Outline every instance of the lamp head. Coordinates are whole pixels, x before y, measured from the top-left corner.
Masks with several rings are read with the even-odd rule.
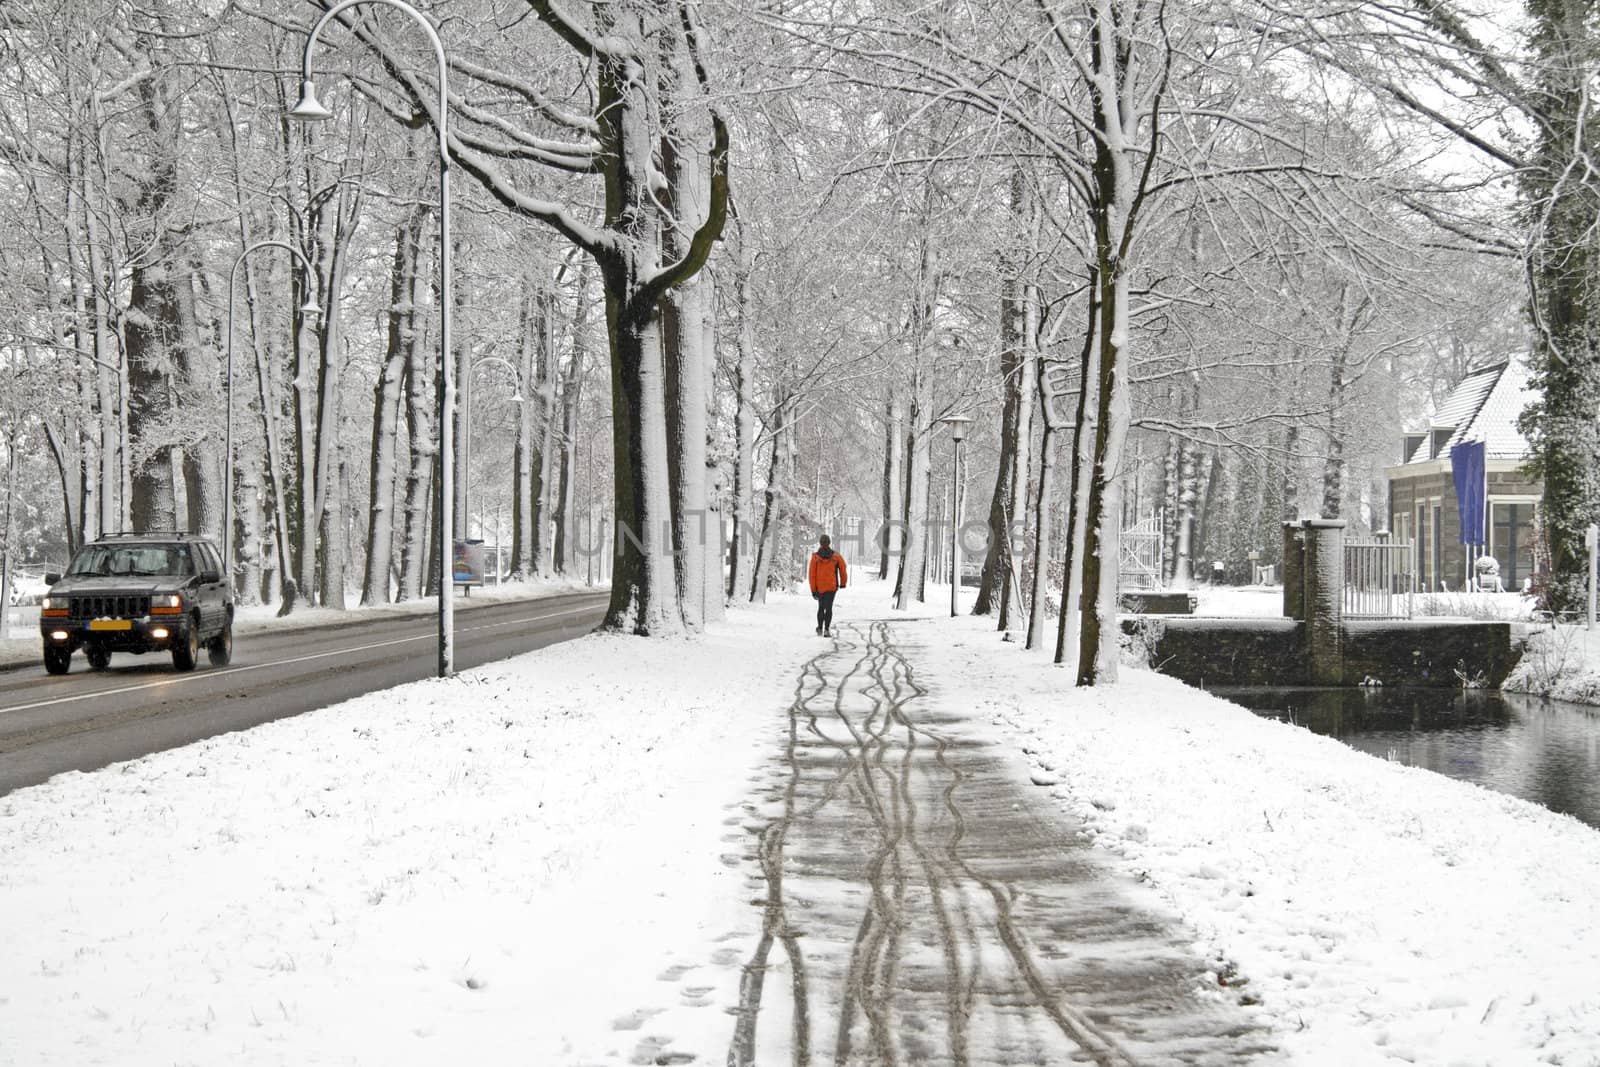
[[[514,403],[524,403],[526,399],[518,390],[513,393],[510,399]]]
[[[959,415],[952,415],[939,420],[950,426],[953,441],[960,442],[964,439],[968,423],[972,421],[970,417]]]
[[[333,113],[320,102],[316,95],[314,83],[310,78],[302,81],[302,96],[289,111],[289,115],[297,120],[311,122],[326,121],[333,118]]]
[[[312,296],[308,296],[298,310],[302,315],[310,317],[320,316],[322,308]]]

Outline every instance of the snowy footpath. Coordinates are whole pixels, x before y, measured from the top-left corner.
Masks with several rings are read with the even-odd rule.
[[[809,598],[780,596],[768,607],[739,610],[702,637],[655,641],[595,636],[88,774],[71,774],[0,799],[0,1065],[528,1063],[540,1067],[724,1062],[734,1041],[743,969],[764,931],[759,819],[771,807],[772,763],[784,751],[798,679],[825,642],[811,633]],[[1000,641],[983,619],[893,622],[915,638],[903,647],[951,730],[1015,753],[1015,784],[1085,829],[1095,861],[1152,893],[1199,964],[1195,988],[1246,1019],[1269,1063],[1450,1065],[1600,1064],[1600,833],[1522,801],[1380,760],[1138,670],[1114,688],[1081,693],[1042,658]],[[885,588],[869,583],[840,595],[840,620],[890,617]]]

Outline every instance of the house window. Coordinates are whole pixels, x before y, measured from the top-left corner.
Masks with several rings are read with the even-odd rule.
[[[1494,502],[1492,510],[1492,553],[1499,563],[1502,583],[1507,590],[1520,589],[1523,579],[1533,574],[1534,506],[1532,502]]]
[[[1435,502],[1431,507],[1432,513],[1430,533],[1431,550],[1430,577],[1433,588],[1442,590],[1446,587],[1442,579],[1443,566],[1442,553],[1442,520],[1443,508]]]
[[[1433,430],[1431,436],[1431,445],[1429,458],[1438,460],[1455,432],[1455,427],[1447,427]]]
[[[1429,528],[1425,520],[1425,505],[1419,503],[1416,508],[1416,524],[1417,532],[1416,547],[1416,571],[1420,588],[1424,591],[1432,590],[1432,575],[1429,570],[1431,555],[1429,549]]]

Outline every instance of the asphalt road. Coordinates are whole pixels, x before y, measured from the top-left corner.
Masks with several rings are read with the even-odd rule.
[[[169,654],[114,655],[110,670],[93,673],[79,653],[68,676],[48,676],[41,664],[0,674],[0,795],[70,770],[89,770],[322,707],[366,693],[433,676],[437,662],[437,621],[431,615],[387,616],[288,632],[268,631],[236,635],[233,660],[228,667],[211,667],[204,655],[193,673],[175,673]],[[456,603],[455,662],[460,670],[553,644],[588,632],[602,619],[607,599],[606,593],[581,593],[520,602]]]

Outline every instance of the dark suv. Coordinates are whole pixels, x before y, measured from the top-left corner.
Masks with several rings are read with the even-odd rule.
[[[67,674],[73,651],[81,646],[92,669],[105,670],[114,651],[136,653],[169,649],[177,671],[193,671],[203,644],[213,665],[225,665],[231,660],[234,605],[219,553],[210,540],[194,534],[109,534],[77,551],[64,575],[47,574],[44,579],[51,589],[41,602],[40,620],[45,668],[52,674]]]

